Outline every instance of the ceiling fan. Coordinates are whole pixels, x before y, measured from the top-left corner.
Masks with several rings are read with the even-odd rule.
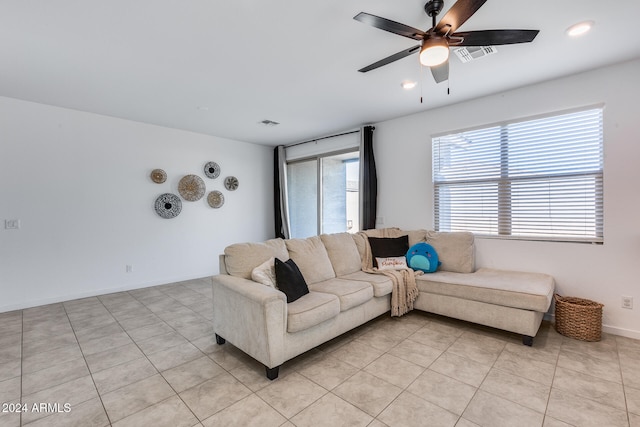
[[[428,16],[432,17],[432,27],[425,32],[404,24],[363,12],[359,13],[354,19],[386,31],[409,38],[420,41],[421,44],[406,49],[376,62],[357,71],[364,73],[396,61],[419,51],[420,55],[420,63],[430,68],[435,81],[439,83],[448,79],[449,71],[449,47],[466,46],[490,46],[532,42],[539,30],[490,30],[463,32],[454,32],[472,16],[487,0],[458,0],[447,12],[436,25],[436,17],[444,6],[444,0],[430,0],[425,4],[424,9]]]

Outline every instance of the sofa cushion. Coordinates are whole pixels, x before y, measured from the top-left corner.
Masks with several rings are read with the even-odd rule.
[[[304,278],[294,261],[290,259],[284,262],[276,258],[275,261],[275,268],[276,282],[278,289],[285,293],[287,299],[287,303],[291,303],[310,292]]]
[[[330,259],[323,243],[319,235],[304,239],[294,239],[286,240],[286,248],[288,249],[290,258],[294,260],[305,279],[308,285],[312,284],[336,277]]]
[[[555,286],[553,277],[545,274],[508,271],[482,268],[471,274],[442,271],[416,277],[416,283],[419,291],[429,293],[450,296],[498,305],[541,312],[546,312],[551,304]],[[418,298],[430,298],[427,294]]]
[[[251,280],[262,284],[271,287],[276,288],[275,260],[273,256],[266,261],[253,269],[251,275]]]
[[[443,232],[427,231],[426,238],[427,243],[433,246],[437,253],[441,264],[439,270],[461,273],[473,273],[475,270],[475,254],[474,237],[473,233],[467,232]]]
[[[362,304],[373,298],[373,288],[371,284],[366,282],[342,279],[338,278],[334,278],[310,285],[310,289],[315,292],[319,292],[331,294],[337,296],[340,302],[340,311],[344,311]]]
[[[225,262],[227,271],[230,275],[247,279],[251,279],[252,270],[272,257],[285,261],[289,259],[289,255],[285,243],[283,239],[278,238],[261,243],[240,243],[231,245],[225,248]]]
[[[363,271],[359,271],[354,273],[340,277],[342,279],[362,281],[369,283],[373,286],[374,294],[375,297],[381,297],[392,293],[393,286],[392,282],[390,278],[382,274],[377,274],[367,273]]]
[[[404,235],[396,238],[384,238],[370,237],[368,238],[372,255],[374,267],[377,267],[377,258],[383,258],[405,256],[405,255],[409,248],[408,241],[408,236]]]
[[[332,294],[315,292],[311,291],[294,302],[287,304],[287,332],[292,333],[307,329],[320,323],[336,316],[340,313],[340,303],[338,297]]]
[[[325,247],[334,270],[336,276],[341,276],[361,270],[361,259],[355,242],[350,233],[337,233],[335,234],[323,234],[320,237]]]

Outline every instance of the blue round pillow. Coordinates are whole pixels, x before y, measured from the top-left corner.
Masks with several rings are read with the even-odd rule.
[[[426,273],[431,273],[435,272],[440,264],[437,253],[433,247],[426,243],[422,242],[411,246],[406,254],[407,264],[411,269],[422,271]]]

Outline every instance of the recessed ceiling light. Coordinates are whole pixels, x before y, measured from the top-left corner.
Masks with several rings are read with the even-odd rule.
[[[401,87],[406,90],[408,90],[413,89],[416,85],[417,83],[414,81],[404,81],[401,83]]]
[[[594,21],[584,21],[571,26],[566,31],[567,35],[568,35],[572,37],[576,37],[582,35],[586,33],[593,27],[594,23]]]

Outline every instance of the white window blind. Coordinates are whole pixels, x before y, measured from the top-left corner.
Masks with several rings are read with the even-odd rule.
[[[446,231],[471,231],[481,235],[510,237],[526,239],[603,242],[603,154],[602,107],[537,119],[507,123],[474,130],[440,136],[432,138],[435,230]]]

